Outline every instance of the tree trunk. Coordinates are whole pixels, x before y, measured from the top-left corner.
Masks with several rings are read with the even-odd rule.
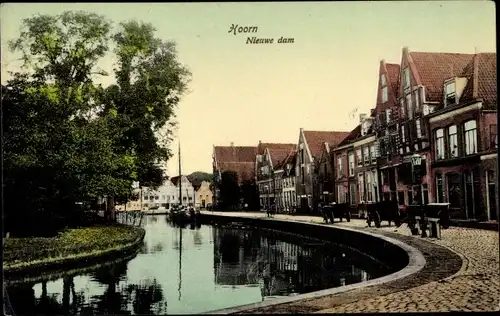
[[[108,197],[106,201],[106,215],[105,217],[106,221],[112,221],[116,220],[115,211],[115,207],[114,196],[110,197]]]

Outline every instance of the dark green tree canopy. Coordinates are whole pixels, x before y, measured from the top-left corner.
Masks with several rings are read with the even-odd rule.
[[[23,64],[20,71],[11,74],[12,78],[2,88],[4,158],[5,210],[8,218],[23,218],[35,212],[63,214],[77,201],[88,201],[100,196],[119,197],[123,201],[132,195],[132,181],[138,181],[143,185],[153,187],[162,184],[163,176],[157,162],[167,160],[172,156],[169,147],[175,127],[175,110],[189,82],[190,72],[178,61],[175,43],[155,37],[155,28],[151,25],[135,21],[123,22],[114,29],[112,23],[97,14],[85,12],[66,12],[59,15],[38,15],[24,20],[19,37],[9,43],[10,49],[21,55]],[[109,75],[97,67],[99,63],[108,53],[114,55],[116,60],[116,83],[104,89],[99,82],[100,78]],[[15,204],[16,200],[27,201],[20,207]]]

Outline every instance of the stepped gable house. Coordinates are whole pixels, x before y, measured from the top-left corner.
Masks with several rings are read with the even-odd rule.
[[[450,203],[453,218],[488,220],[498,220],[497,160],[497,108],[496,53],[461,54],[419,53],[413,61],[419,74],[423,72],[433,79],[425,83],[429,84],[432,99],[435,103],[429,110],[427,116],[428,121],[430,146],[428,155],[432,157],[429,171],[432,179],[432,201]],[[424,66],[431,60],[435,63],[456,59],[460,60],[448,62],[455,67],[431,71],[430,66]]]
[[[296,192],[299,203],[298,208],[304,212],[310,212],[316,208],[320,195],[317,183],[317,175],[315,172],[318,168],[319,160],[323,151],[324,142],[328,144],[331,149],[335,147],[350,133],[342,131],[306,131],[301,127],[299,134],[297,149],[296,170]]]
[[[214,184],[213,188],[214,190],[213,199],[215,204],[220,202],[220,189],[221,174],[225,171],[233,171],[237,173],[239,185],[242,185],[244,181],[254,181],[255,177],[255,164],[257,152],[257,147],[253,146],[234,146],[234,142],[229,146],[214,146],[213,155],[213,166]]]
[[[256,163],[256,182],[258,187],[260,203],[261,208],[269,207],[272,203],[276,203],[276,205],[279,209],[283,209],[282,186],[282,182],[283,170],[276,169],[279,163],[283,161],[288,155],[292,151],[296,149],[296,144],[290,143],[263,143],[259,141],[257,148]]]

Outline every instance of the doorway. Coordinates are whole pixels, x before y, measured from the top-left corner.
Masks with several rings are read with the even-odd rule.
[[[487,193],[488,209],[489,213],[488,215],[488,219],[494,221],[498,220],[497,207],[497,201],[496,194],[497,190],[496,179],[496,174],[494,170],[487,170],[487,180],[486,178],[487,184]]]

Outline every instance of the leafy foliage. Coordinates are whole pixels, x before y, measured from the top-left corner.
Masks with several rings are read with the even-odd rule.
[[[238,208],[240,200],[240,189],[238,183],[238,176],[236,172],[232,171],[224,171],[221,175],[220,195],[223,205],[220,207],[229,208]]]
[[[213,174],[199,171],[196,171],[187,176],[187,177],[191,183],[195,186],[199,186],[203,181],[206,181],[211,183],[213,180]]]
[[[141,231],[131,226],[119,225],[114,225],[110,226],[99,226],[77,229],[68,229],[56,237],[48,238],[6,238],[4,246],[4,264],[11,265],[20,262],[27,263],[33,261],[42,260],[50,258],[63,257],[99,250],[103,250],[110,249],[116,246],[125,245],[133,242],[141,237]]]
[[[66,12],[57,16],[39,15],[25,20],[19,38],[10,42],[10,49],[22,53],[23,65],[21,72],[12,73],[12,78],[2,89],[2,104],[4,128],[4,171],[5,209],[7,229],[15,234],[36,222],[41,229],[67,224],[75,210],[75,201],[90,201],[103,196],[124,201],[132,196],[132,181],[138,181],[144,186],[155,187],[163,182],[163,175],[156,163],[168,160],[171,155],[168,147],[175,127],[175,108],[186,88],[190,74],[178,61],[174,43],[155,38],[153,25],[133,21],[122,23],[116,33],[111,34],[111,23],[101,16],[84,12]],[[100,76],[108,75],[97,67],[98,62],[108,53],[111,40],[116,45],[115,52],[118,62],[115,71],[117,84],[105,88],[96,83]]]

